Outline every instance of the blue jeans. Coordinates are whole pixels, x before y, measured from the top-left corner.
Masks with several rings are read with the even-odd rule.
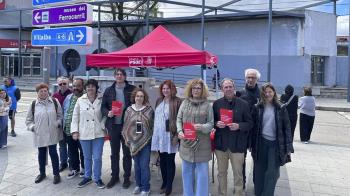
[[[3,145],[7,145],[7,141],[8,129],[8,116],[0,116],[0,147],[5,146]]]
[[[89,140],[80,140],[81,145],[83,150],[84,158],[85,174],[84,178],[91,178],[92,174],[92,164],[93,166],[93,173],[94,181],[96,182],[101,179],[102,160],[102,156],[104,143],[104,138],[95,138],[97,139]]]
[[[209,166],[208,162],[201,162],[193,163],[183,160],[182,161],[182,168],[183,190],[183,195],[186,196],[208,196],[209,194]]]
[[[134,163],[135,177],[136,185],[139,186],[141,191],[146,191],[146,192],[150,191],[150,168],[149,168],[151,149],[151,144],[150,142],[145,146],[144,146],[142,150],[137,153],[133,158],[134,159]]]

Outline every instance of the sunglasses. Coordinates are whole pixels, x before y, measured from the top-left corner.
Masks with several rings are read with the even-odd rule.
[[[61,84],[57,84],[60,86],[67,85],[67,83],[59,83]]]

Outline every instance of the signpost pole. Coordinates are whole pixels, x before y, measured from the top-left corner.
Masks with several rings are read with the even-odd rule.
[[[201,48],[204,52],[205,47],[204,40],[204,27],[205,15],[204,10],[205,12],[205,0],[202,0],[202,6],[201,23]],[[205,65],[201,65],[201,75],[203,80],[205,84],[207,83],[206,74],[206,67]]]
[[[50,85],[50,79],[49,81],[50,75],[50,47],[46,47],[46,45],[43,49],[43,58],[42,62],[43,68],[43,79],[44,83],[47,83],[45,84]]]
[[[20,10],[19,13],[19,31],[18,48],[18,73],[17,73],[20,78],[22,75],[22,50],[21,52],[22,44],[22,10]]]

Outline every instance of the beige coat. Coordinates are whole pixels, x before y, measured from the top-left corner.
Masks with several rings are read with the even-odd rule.
[[[44,147],[56,144],[63,138],[63,132],[61,128],[62,126],[62,108],[57,100],[57,113],[55,106],[51,97],[47,97],[49,98],[43,101],[36,100],[34,118],[32,111],[32,104],[30,104],[27,114],[26,121],[26,125],[28,130],[33,132],[33,142],[35,147]]]
[[[78,98],[77,102],[74,108],[72,119],[71,128],[71,133],[78,132],[80,140],[92,140],[92,139],[104,137],[106,135],[102,129],[102,117],[101,110],[102,96],[99,94],[93,103],[90,102],[86,93],[82,97]]]

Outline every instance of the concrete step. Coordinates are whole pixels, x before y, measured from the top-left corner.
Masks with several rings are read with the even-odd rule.
[[[347,97],[347,88],[334,87],[323,87],[325,88],[320,88],[320,94],[316,97],[327,98],[331,98],[342,99],[346,99]]]

